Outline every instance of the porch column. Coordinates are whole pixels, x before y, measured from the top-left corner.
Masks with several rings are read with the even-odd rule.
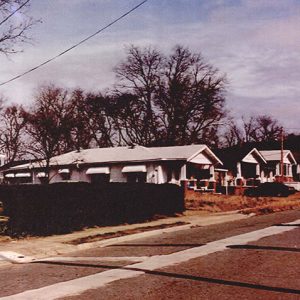
[[[280,172],[280,165],[278,162],[276,165],[275,177],[277,174],[277,176],[281,175]]]
[[[258,164],[256,164],[256,174],[259,178],[260,176],[260,165]]]
[[[215,181],[215,169],[213,165],[211,165],[209,171],[210,175],[210,179],[208,180],[212,181]]]
[[[35,184],[36,182],[36,177],[37,173],[33,171],[32,172],[32,183]]]
[[[163,178],[162,170],[162,166],[159,165],[157,168],[157,183],[160,184],[164,183]]]
[[[241,166],[241,162],[237,162],[237,178],[241,178],[242,177]]]
[[[225,173],[224,182],[225,190],[225,194],[228,195],[228,185],[229,177],[227,173],[227,170]]]
[[[175,172],[176,171],[172,170],[171,175],[171,183],[174,183],[176,181],[175,176]]]
[[[288,165],[288,174],[286,175],[291,176],[292,176],[292,165]]]
[[[186,164],[185,164],[181,167],[180,176],[180,180],[186,180],[187,179]]]
[[[270,171],[269,176],[269,182],[272,182],[274,180],[273,171]]]
[[[264,170],[262,170],[260,174],[262,184],[264,182],[266,182],[266,179]]]

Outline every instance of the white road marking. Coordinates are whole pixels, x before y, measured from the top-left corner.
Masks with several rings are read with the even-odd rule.
[[[0,260],[13,263],[19,263],[17,264],[24,263],[28,263],[33,261],[34,259],[33,257],[27,256],[22,255],[22,254],[10,251],[3,251],[1,252],[0,253]]]
[[[4,300],[48,300],[57,299],[63,297],[78,295],[88,290],[100,288],[111,282],[118,280],[132,278],[145,274],[144,270],[153,270],[178,264],[196,258],[227,249],[227,246],[236,244],[247,243],[258,240],[262,238],[290,231],[299,227],[295,226],[274,226],[235,236],[212,242],[200,247],[196,247],[170,254],[153,256],[145,260],[144,262],[128,265],[122,269],[114,269],[72,280],[51,285],[37,289],[27,291],[17,294],[0,298]],[[298,220],[287,224],[291,225],[300,223],[300,220]],[[130,270],[131,267],[135,270]],[[141,271],[136,270],[137,269],[141,269]]]
[[[123,256],[121,257],[53,257],[42,259],[36,260],[36,262],[62,262],[70,262],[87,261],[100,262],[107,261],[116,262],[121,261],[140,262],[144,261],[149,258],[149,256],[131,257]]]

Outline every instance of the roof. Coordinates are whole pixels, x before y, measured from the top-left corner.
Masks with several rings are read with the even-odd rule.
[[[190,161],[200,153],[205,152],[215,163],[223,165],[222,161],[205,145],[203,144],[200,144],[196,145],[175,146],[161,147],[157,147],[147,148],[155,154],[160,157],[161,160],[185,160]]]
[[[187,159],[194,155],[196,153],[203,150],[207,146],[205,145],[187,145],[185,146],[178,146],[158,147],[154,147],[148,148],[151,152],[162,159],[166,160],[169,159]]]
[[[281,150],[261,150],[260,153],[262,154],[266,161],[280,161],[281,159]],[[289,150],[283,150],[283,156],[284,162],[288,162],[288,156],[293,164],[296,164],[297,163],[291,151]]]
[[[260,152],[255,148],[253,148],[242,160],[242,162],[255,163],[258,161],[262,162],[266,164],[267,163],[266,161]]]
[[[142,146],[126,147],[96,148],[70,152],[51,158],[50,163],[51,166],[58,166],[76,164],[94,164],[98,163],[103,164],[110,163],[133,162],[158,161],[163,160],[187,160],[191,159],[199,153],[204,152],[211,158],[214,163],[223,164],[206,145],[189,145],[187,146],[155,147],[147,148]],[[36,162],[31,165],[32,168],[38,168],[44,165],[40,162]],[[28,164],[10,168],[13,169],[19,169],[28,168]]]
[[[298,164],[300,163],[300,151],[292,151],[292,153],[294,157]]]
[[[152,160],[156,158],[146,147],[138,146],[133,147],[122,147],[104,148],[100,148],[86,149],[78,151],[74,151],[67,153],[51,158],[50,164],[53,165],[53,164],[64,165],[76,163],[104,163],[117,162],[132,161],[130,162],[145,160]]]
[[[0,170],[3,171],[4,171],[13,167],[22,166],[27,165],[28,166],[33,162],[38,160],[36,159],[30,159],[25,160],[18,160],[7,163],[0,167]]]
[[[219,158],[223,161],[225,169],[226,168],[231,169],[236,167],[237,162],[249,162],[249,159],[245,159],[250,157],[249,156],[249,155],[254,154],[259,161],[263,163],[266,163],[265,159],[257,149],[251,146],[242,146],[244,147],[237,146],[233,146],[233,147],[221,149],[218,149],[214,151]]]

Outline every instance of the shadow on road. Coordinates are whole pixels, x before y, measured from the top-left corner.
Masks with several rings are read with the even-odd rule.
[[[109,245],[105,247],[197,247],[207,245],[205,244],[115,244],[113,245]]]
[[[278,223],[280,224],[275,224],[271,226],[287,226],[296,227],[300,227],[300,224],[286,224]]]
[[[232,249],[247,249],[252,250],[250,249],[257,250],[263,250],[280,251],[296,252],[300,252],[300,248],[296,248],[282,247],[270,246],[266,246],[248,245],[230,245],[226,247]]]
[[[294,289],[279,287],[268,286],[268,285],[255,284],[244,282],[227,280],[197,276],[185,274],[181,274],[166,272],[149,270],[145,269],[136,268],[128,266],[126,267],[119,267],[107,265],[102,265],[84,264],[64,262],[58,262],[53,261],[49,262],[32,262],[34,263],[54,265],[59,265],[75,267],[93,268],[112,269],[119,269],[137,271],[143,272],[146,274],[160,276],[175,278],[180,279],[211,283],[216,284],[246,288],[283,293],[300,295],[300,289]]]

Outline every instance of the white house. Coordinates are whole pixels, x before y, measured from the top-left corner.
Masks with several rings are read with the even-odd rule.
[[[143,182],[160,184],[165,183],[174,183],[179,184],[181,180],[192,178],[200,180],[214,180],[215,173],[214,167],[222,164],[215,154],[205,145],[190,145],[186,146],[158,147],[149,148],[140,146],[126,147],[102,148],[87,149],[78,151],[74,151],[51,158],[49,175],[50,183],[65,181],[106,182]],[[45,169],[45,161],[16,166],[6,170],[4,175],[6,180],[11,183],[42,183],[46,176]]]
[[[291,151],[289,150],[283,150],[281,153],[281,150],[262,150],[264,151],[260,151],[260,152],[266,161],[267,163],[267,170],[266,174],[267,180],[271,182],[273,181],[280,180],[281,176],[282,174],[282,180],[286,182],[293,181],[293,177],[292,166],[297,164],[297,163]],[[281,154],[283,157],[283,175],[281,172]]]
[[[257,185],[262,182],[264,182],[265,175],[264,174],[264,169],[267,163],[261,153],[255,148],[247,147],[243,148],[237,147],[231,147],[233,148],[221,149],[216,152],[217,154],[223,162],[224,166],[228,171],[227,173],[227,177],[229,185],[234,186],[252,186]]]

